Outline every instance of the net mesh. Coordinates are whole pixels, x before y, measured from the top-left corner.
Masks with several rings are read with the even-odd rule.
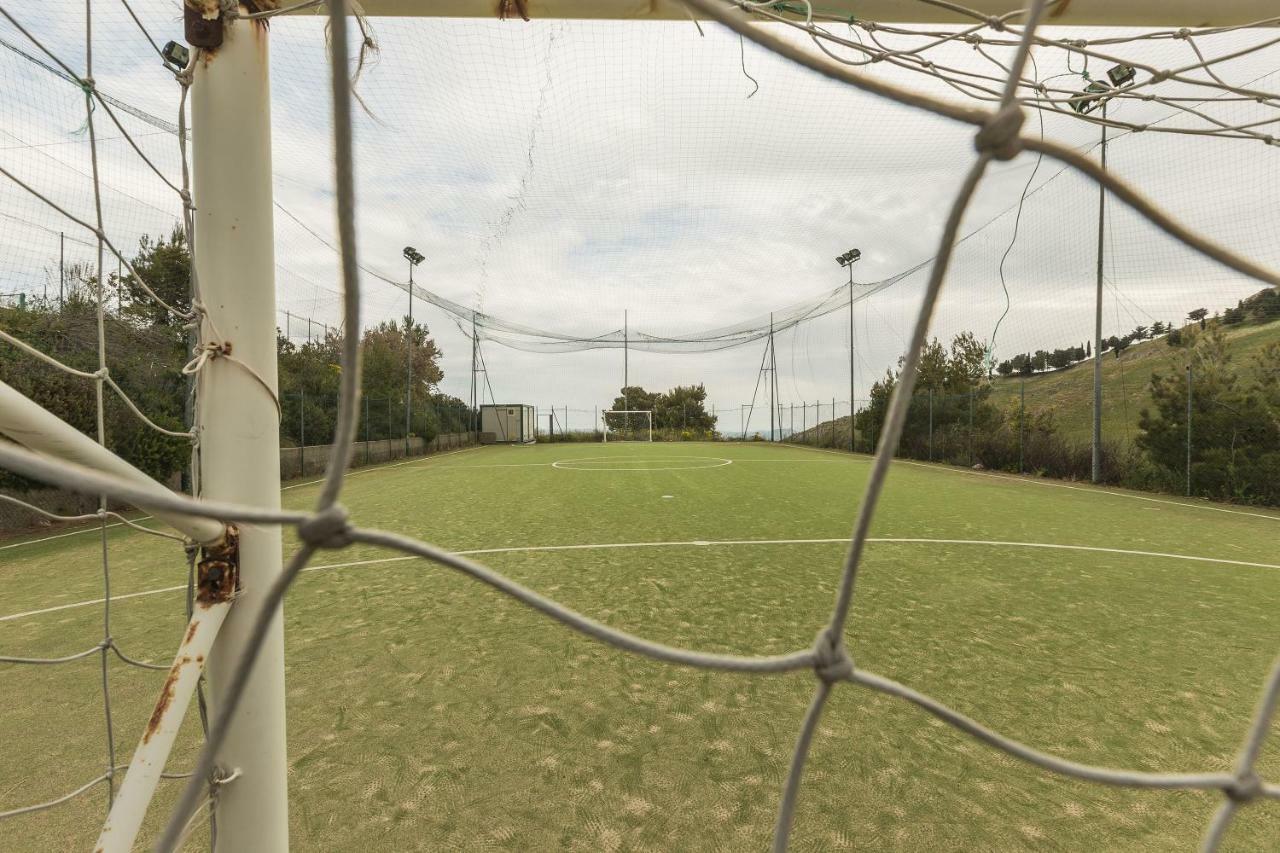
[[[1231,296],[1276,283],[1273,230],[1248,214],[1277,186],[1269,126],[1279,101],[1260,53],[1274,41],[1267,29],[1215,51],[1209,44],[1242,35],[1227,28],[1146,32],[1064,42],[1037,34],[1046,3],[994,19],[961,9],[973,25],[943,32],[827,16],[808,5],[688,1],[693,11],[724,26],[707,30],[709,61],[733,54],[742,64],[743,78],[717,81],[698,101],[674,108],[692,132],[677,145],[653,131],[638,136],[660,163],[721,154],[716,133],[732,137],[744,88],[774,115],[736,167],[761,179],[750,197],[724,197],[724,206],[756,207],[767,196],[781,221],[827,173],[807,175],[804,160],[848,162],[849,175],[872,167],[846,155],[850,115],[832,112],[809,126],[815,144],[798,164],[768,137],[792,125],[785,103],[809,98],[809,106],[847,87],[913,108],[889,132],[949,138],[929,148],[938,170],[924,179],[955,193],[945,218],[930,217],[925,230],[937,237],[937,253],[889,276],[822,291],[816,298],[758,314],[739,323],[701,328],[593,327],[564,332],[548,321],[587,301],[576,286],[535,288],[553,296],[535,309],[519,289],[492,286],[524,261],[513,247],[530,217],[552,215],[538,191],[591,161],[607,176],[611,162],[638,152],[599,153],[613,138],[611,127],[586,124],[592,105],[573,102],[558,86],[606,29],[612,50],[632,32],[603,24],[530,28],[513,36],[466,23],[412,30],[419,53],[493,53],[497,40],[511,39],[533,67],[505,81],[431,79],[427,105],[395,103],[368,89],[361,96],[373,116],[411,127],[419,112],[443,117],[431,133],[477,139],[465,113],[434,109],[450,81],[464,87],[461,101],[523,116],[528,133],[487,133],[472,162],[443,162],[431,168],[464,172],[483,161],[517,163],[512,193],[486,201],[479,218],[487,225],[462,235],[474,267],[472,299],[463,303],[417,287],[413,291],[489,340],[516,350],[557,353],[618,346],[653,352],[714,352],[769,338],[790,338],[792,353],[837,310],[864,300],[899,340],[857,357],[870,370],[902,351],[902,372],[890,399],[830,619],[810,648],[768,657],[722,655],[671,647],[606,626],[473,561],[421,541],[355,526],[336,500],[358,417],[356,334],[343,338],[344,396],[338,405],[335,445],[319,505],[309,514],[211,505],[200,500],[199,465],[192,466],[192,496],[165,495],[0,443],[0,462],[14,473],[100,497],[96,518],[103,530],[104,639],[94,646],[56,659],[0,658],[6,665],[60,664],[96,655],[101,661],[106,760],[104,773],[61,797],[1,813],[0,819],[59,805],[103,784],[111,802],[118,768],[107,660],[165,669],[127,656],[110,632],[111,570],[105,531],[111,517],[108,498],[191,517],[295,527],[302,543],[255,615],[259,642],[291,583],[318,551],[363,542],[426,558],[476,579],[569,628],[619,649],[672,664],[743,673],[814,672],[815,694],[801,726],[778,810],[774,847],[786,848],[805,763],[821,715],[837,685],[850,683],[904,700],[993,748],[1048,771],[1105,785],[1219,791],[1223,799],[1205,833],[1205,849],[1216,849],[1241,805],[1280,795],[1280,788],[1256,776],[1256,763],[1280,696],[1280,664],[1273,668],[1231,771],[1173,774],[1078,764],[1016,741],[918,691],[857,666],[843,644],[859,565],[882,486],[917,396],[912,392],[929,332],[968,329],[999,314],[989,339],[990,360],[1027,348],[1018,335],[1079,328],[1079,319],[1037,303],[1037,294],[1065,284],[1022,273],[1019,261],[1052,254],[1065,281],[1089,281],[1090,252],[1072,251],[1090,239],[1092,199],[1083,190],[1102,185],[1110,194],[1113,253],[1106,276],[1119,322],[1184,312],[1209,286]],[[33,23],[0,6],[6,26],[0,42],[7,117],[0,218],[14,248],[0,258],[8,298],[83,299],[94,320],[77,359],[39,351],[6,330],[2,339],[26,357],[92,387],[97,440],[103,443],[107,401],[113,393],[149,428],[195,445],[190,429],[164,427],[113,381],[108,364],[109,274],[136,282],[134,298],[205,334],[197,285],[187,308],[168,304],[137,277],[119,247],[175,224],[193,246],[183,125],[155,118],[170,95],[182,111],[189,75],[138,86],[125,56],[96,65],[90,47],[106,31],[151,49],[156,43],[128,5],[89,4],[93,40],[84,21],[61,15]],[[352,185],[350,91],[342,84],[334,92],[338,240],[279,203],[282,288],[300,299],[285,305],[284,337],[296,336],[292,312],[312,318],[324,305],[342,312],[320,320],[342,330],[360,328]],[[235,715],[258,646],[241,660],[203,748],[159,846],[179,847],[222,783],[212,760]],[[648,222],[657,274],[681,285],[680,271],[732,252],[768,271],[784,239],[742,249],[738,223],[673,252],[670,238],[686,224],[658,211]],[[1103,125],[1119,133],[1110,171],[1039,130],[1040,121],[1064,121],[1082,136]],[[298,110],[327,111],[305,63],[314,61],[320,23],[306,21],[312,48],[282,57]],[[1239,192],[1230,192],[1196,166],[1222,149],[1203,146],[1207,136],[1214,146],[1249,145],[1264,153],[1241,170]],[[611,214],[611,196],[599,186],[583,209],[599,219],[591,254],[604,266],[630,222]],[[1094,111],[1100,90],[1082,95],[1078,83],[1122,53],[1150,79],[1102,91],[1110,110]],[[966,232],[962,219],[990,181],[1023,186],[1020,199]],[[643,71],[623,43],[609,77],[591,83],[598,103],[607,103]],[[952,305],[941,292],[944,280],[993,275],[1002,287]],[[85,136],[66,160],[47,150],[65,139],[42,140],[24,127],[47,123]],[[301,272],[289,268],[290,248],[302,242],[326,246],[335,256]],[[343,4],[335,3],[331,62],[343,73],[349,65]],[[826,78],[810,89],[760,87],[757,77],[799,75],[802,66]],[[920,75],[912,89],[856,69],[875,61]],[[732,276],[680,292],[681,304],[721,300]],[[190,375],[220,360],[217,337],[194,341]],[[977,156],[961,179],[952,170],[957,141],[976,144]],[[1172,169],[1180,178],[1140,196],[1129,185]],[[1038,210],[1038,239],[1011,241],[1010,230]],[[145,201],[125,161],[141,161],[154,178]],[[86,47],[81,65],[45,46],[77,41]],[[370,162],[385,163],[392,133],[368,141]],[[285,167],[329,174],[322,151]],[[54,240],[72,259],[51,276],[46,260]],[[110,93],[114,83],[153,102],[133,105]],[[1181,269],[1182,285],[1153,279],[1153,269]],[[889,169],[920,153],[900,150],[873,168]],[[436,223],[445,235],[475,220],[462,216]],[[359,269],[401,289],[410,285],[366,266]],[[1133,140],[1161,137],[1159,159]],[[689,190],[695,198],[724,192],[718,183]],[[484,310],[498,300],[521,324]],[[445,60],[431,73],[447,77],[454,65]],[[801,431],[808,429],[808,404],[800,404]],[[957,65],[959,52],[987,63]],[[747,26],[752,19],[773,20],[777,28]],[[673,314],[675,296],[652,312]],[[795,414],[775,401],[770,415]],[[341,289],[313,283],[340,278]]]

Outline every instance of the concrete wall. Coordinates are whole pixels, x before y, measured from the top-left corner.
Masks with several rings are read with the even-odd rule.
[[[407,447],[403,438],[354,443],[351,459],[351,467],[382,463],[403,458],[468,446],[473,443],[471,433],[440,434],[424,446],[422,437],[410,437]],[[316,445],[303,447],[281,448],[281,480],[289,480],[307,476],[318,476],[324,472],[331,450],[331,445]]]
[[[441,434],[427,444],[419,437],[410,438],[407,449],[405,439],[396,439],[354,443],[351,467],[382,463],[397,459],[465,447],[474,443],[472,433]],[[59,515],[73,515],[96,512],[99,498],[55,489],[38,489],[15,497]],[[280,452],[281,478],[285,481],[305,476],[320,476],[328,463],[330,444],[299,448],[282,448]],[[57,522],[51,522],[27,510],[0,500],[0,533],[36,530],[57,526]],[[176,490],[176,479],[168,485]]]

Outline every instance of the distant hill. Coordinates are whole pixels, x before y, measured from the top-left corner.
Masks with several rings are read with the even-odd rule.
[[[1175,362],[1181,350],[1171,346],[1162,338],[1132,344],[1118,356],[1109,351],[1103,355],[1103,435],[1106,440],[1132,441],[1138,433],[1139,411],[1151,405],[1149,391],[1152,372],[1166,373],[1177,369]],[[1092,438],[1093,361],[1085,361],[1054,372],[998,378],[993,382],[992,401],[1003,406],[1016,406],[1024,382],[1028,415],[1053,407],[1059,434],[1068,439],[1088,443]],[[1223,327],[1233,361],[1245,376],[1254,356],[1270,343],[1280,341],[1280,319],[1259,325],[1243,324]]]
[[[1181,348],[1168,345],[1165,335],[1152,340],[1131,343],[1118,357],[1113,350],[1103,354],[1103,440],[1130,442],[1137,436],[1140,410],[1151,405],[1149,390],[1152,373],[1176,370]],[[1025,404],[1029,418],[1052,407],[1059,434],[1070,442],[1090,443],[1092,424],[1093,364],[1091,359],[1054,371],[994,378],[990,400],[1000,407],[1016,407],[1025,385]],[[1276,291],[1264,290],[1207,323],[1222,326],[1233,361],[1243,376],[1247,375],[1254,356],[1270,343],[1280,342],[1280,317],[1275,313]],[[846,416],[824,422],[788,438],[792,442],[847,448],[849,444],[850,417]],[[1222,319],[1240,311],[1242,322],[1226,326]],[[1191,335],[1200,331],[1195,323],[1178,332]],[[870,450],[859,435],[858,450]],[[1258,323],[1259,316],[1269,319]]]

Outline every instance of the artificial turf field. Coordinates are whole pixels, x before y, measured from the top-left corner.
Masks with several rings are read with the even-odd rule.
[[[450,570],[374,548],[323,552],[286,599],[291,826],[294,850],[437,850],[730,851],[766,849],[793,741],[816,681],[810,673],[764,676],[707,673],[639,659],[589,640]],[[875,538],[933,540],[871,543],[861,572],[846,641],[858,666],[904,682],[1011,736],[1070,759],[1141,770],[1202,771],[1229,769],[1280,641],[1280,515],[903,463],[894,466],[873,526]],[[740,654],[776,654],[807,647],[829,615],[847,538],[869,467],[869,458],[757,444],[556,445],[475,449],[349,475],[343,498],[356,523],[420,537],[474,556],[530,587],[607,624],[668,644]],[[793,850],[1193,850],[1219,796],[1106,788],[1052,776],[979,744],[902,701],[839,684],[821,723],[808,764],[793,835]],[[0,666],[0,811],[61,796],[102,772],[106,760],[99,657],[57,667]],[[97,530],[34,541],[63,531],[0,542],[0,653],[33,657],[70,655],[101,641],[103,614],[103,591]],[[115,527],[108,531],[113,597],[111,612],[112,634],[129,655],[167,665],[183,625],[185,563],[176,544]],[[0,822],[0,851],[88,849],[105,814],[105,786],[56,808]],[[126,764],[165,676],[111,659],[110,680],[118,763]],[[1240,811],[1225,850],[1280,849],[1280,802],[1258,801]],[[179,783],[164,783],[139,846],[153,840]],[[1280,777],[1280,738],[1271,737],[1258,770],[1265,779]],[[318,487],[298,484],[283,492],[286,507],[310,507]],[[188,767],[198,731],[189,718],[190,736],[169,767]],[[1207,558],[1028,547],[1037,543]]]

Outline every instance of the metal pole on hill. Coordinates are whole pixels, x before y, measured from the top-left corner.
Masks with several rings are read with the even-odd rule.
[[[299,439],[299,444],[300,476],[305,476],[305,448],[306,444],[305,437],[305,388],[300,388],[299,424],[300,428]]]
[[[65,282],[65,236],[63,232],[59,232],[60,254],[60,258],[59,269],[60,273],[59,288],[59,309],[63,307],[65,298],[64,294]]]
[[[1094,347],[1092,449],[1091,479],[1093,483],[1101,482],[1102,369],[1102,309],[1105,238],[1104,234],[1106,187],[1099,183],[1099,194],[1095,308],[1095,324]],[[1105,171],[1107,166],[1106,153],[1107,136],[1106,113],[1107,106],[1105,99],[1102,104],[1101,147],[1101,167]]]
[[[204,48],[193,68],[191,95],[194,215],[198,246],[192,259],[205,304],[204,340],[233,346],[238,363],[213,358],[198,375],[201,492],[205,500],[280,510],[279,417],[275,396],[278,388],[269,57],[270,30],[264,21],[224,16],[204,23],[222,28],[221,46]],[[217,825],[215,853],[249,850],[284,853],[289,849],[288,821],[284,641],[283,612],[277,608],[242,695],[236,721],[215,756],[216,767],[239,772],[234,783],[220,787],[212,809]],[[240,661],[246,657],[263,595],[283,570],[281,526],[249,524],[240,527],[239,554],[240,590],[207,660],[211,705],[217,713]]]
[[[630,410],[629,399],[629,394],[627,390],[629,386],[629,310],[624,310],[624,383],[623,387],[624,405],[624,409]],[[629,419],[631,415],[625,415],[624,422]]]
[[[974,390],[971,386],[969,390],[969,443],[968,463],[971,468],[974,464],[973,460],[974,456],[973,452],[974,446]]]
[[[1186,446],[1186,495],[1191,497],[1192,491],[1191,465],[1192,449],[1192,415],[1193,393],[1193,373],[1191,364],[1189,363],[1186,370],[1187,374],[1187,407]]]

